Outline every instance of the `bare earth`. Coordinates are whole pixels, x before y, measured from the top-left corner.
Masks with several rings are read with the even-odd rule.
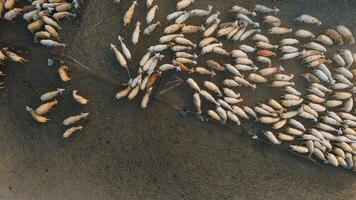
[[[54,67],[48,67],[46,49],[33,43],[32,35],[26,30],[25,23],[18,18],[14,23],[0,21],[0,44],[9,43],[30,52],[25,56],[32,61],[26,65],[9,64],[5,71],[6,90],[0,91],[0,153],[0,200],[66,200],[167,199],[296,199],[351,200],[356,198],[356,177],[354,173],[324,165],[319,165],[268,144],[253,140],[246,134],[237,132],[212,123],[200,122],[191,116],[183,117],[177,112],[159,101],[152,101],[148,109],[143,112],[139,107],[139,101],[129,102],[125,101],[113,102],[113,96],[121,86],[94,77],[75,68],[70,73],[73,79],[69,84],[61,83]],[[122,29],[122,15],[129,5],[129,1],[122,0],[122,4],[114,6],[111,0],[90,0],[83,7],[79,19],[63,21],[62,39],[68,46],[66,53],[93,69],[115,80],[124,80],[125,71],[118,68],[109,47],[110,42],[117,42],[116,36],[121,31],[135,58],[132,63],[137,63],[150,45],[157,41],[158,35],[143,39],[136,47],[131,47],[130,38],[134,25]],[[356,1],[308,0],[282,0],[276,2],[276,6],[282,10],[279,14],[285,26],[296,27],[292,19],[303,13],[308,13],[322,20],[326,28],[341,22],[351,28],[356,34]],[[92,102],[84,107],[76,105],[68,94],[59,98],[59,106],[48,116],[51,120],[48,124],[41,126],[34,122],[24,109],[26,105],[39,106],[39,93],[50,91],[58,87],[77,89]],[[84,129],[72,138],[65,140],[60,137],[65,129],[60,123],[65,117],[86,111],[92,115],[83,123]],[[209,3],[218,7],[220,11],[226,10],[232,6],[235,1],[197,0],[193,7],[206,8]],[[174,10],[175,0],[157,0],[159,7],[158,18],[163,22],[166,15]],[[136,11],[134,22],[138,19],[143,20],[147,11],[143,0]],[[258,2],[244,0],[237,4],[248,7]],[[272,7],[272,1],[259,2]],[[266,90],[260,94],[268,94]]]

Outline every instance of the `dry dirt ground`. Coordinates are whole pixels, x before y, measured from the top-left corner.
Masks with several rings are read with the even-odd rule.
[[[27,50],[26,56],[32,61],[23,65],[9,64],[5,71],[6,89],[0,92],[0,153],[0,200],[77,200],[158,199],[280,199],[320,199],[327,200],[356,199],[356,177],[354,173],[324,165],[319,165],[265,143],[253,140],[246,134],[232,130],[216,124],[201,122],[190,116],[184,117],[160,101],[152,101],[148,109],[143,112],[139,107],[139,102],[113,102],[113,94],[119,90],[121,86],[72,68],[71,73],[73,80],[67,84],[61,83],[56,73],[56,68],[47,66],[48,50],[33,43],[31,34],[26,30],[24,21],[18,19],[13,23],[0,21],[0,44],[12,44],[20,49]],[[125,0],[118,6],[114,6],[111,0],[88,0],[77,19],[64,21],[62,33],[64,42],[68,45],[66,53],[101,74],[114,80],[123,80],[124,71],[118,69],[109,47],[110,42],[116,42],[117,33],[121,33],[129,41],[133,26],[123,29],[122,24],[122,13],[129,7],[129,1]],[[356,34],[356,1],[308,0],[280,0],[274,4],[282,10],[279,14],[286,26],[296,26],[292,19],[303,13],[312,14],[324,22],[325,27],[333,26],[340,22],[350,27]],[[75,105],[68,94],[59,98],[60,104],[49,116],[52,120],[48,124],[41,126],[34,122],[24,109],[26,105],[39,105],[39,94],[59,87],[77,89],[92,102],[86,107]],[[65,117],[88,110],[92,115],[82,124],[86,127],[82,132],[67,140],[62,139],[61,135],[64,130],[60,123]],[[135,58],[132,63],[136,63],[153,41],[157,41],[158,35],[154,35],[147,41],[142,41],[135,47],[130,47]],[[228,9],[235,1],[197,0],[194,6],[204,8],[210,3],[222,11]],[[175,0],[157,0],[159,7],[158,18],[163,21],[164,16],[174,10]],[[134,21],[145,18],[146,11],[143,0],[137,10]],[[239,1],[239,5],[249,7],[258,1]],[[272,1],[259,1],[264,4],[273,6]]]

